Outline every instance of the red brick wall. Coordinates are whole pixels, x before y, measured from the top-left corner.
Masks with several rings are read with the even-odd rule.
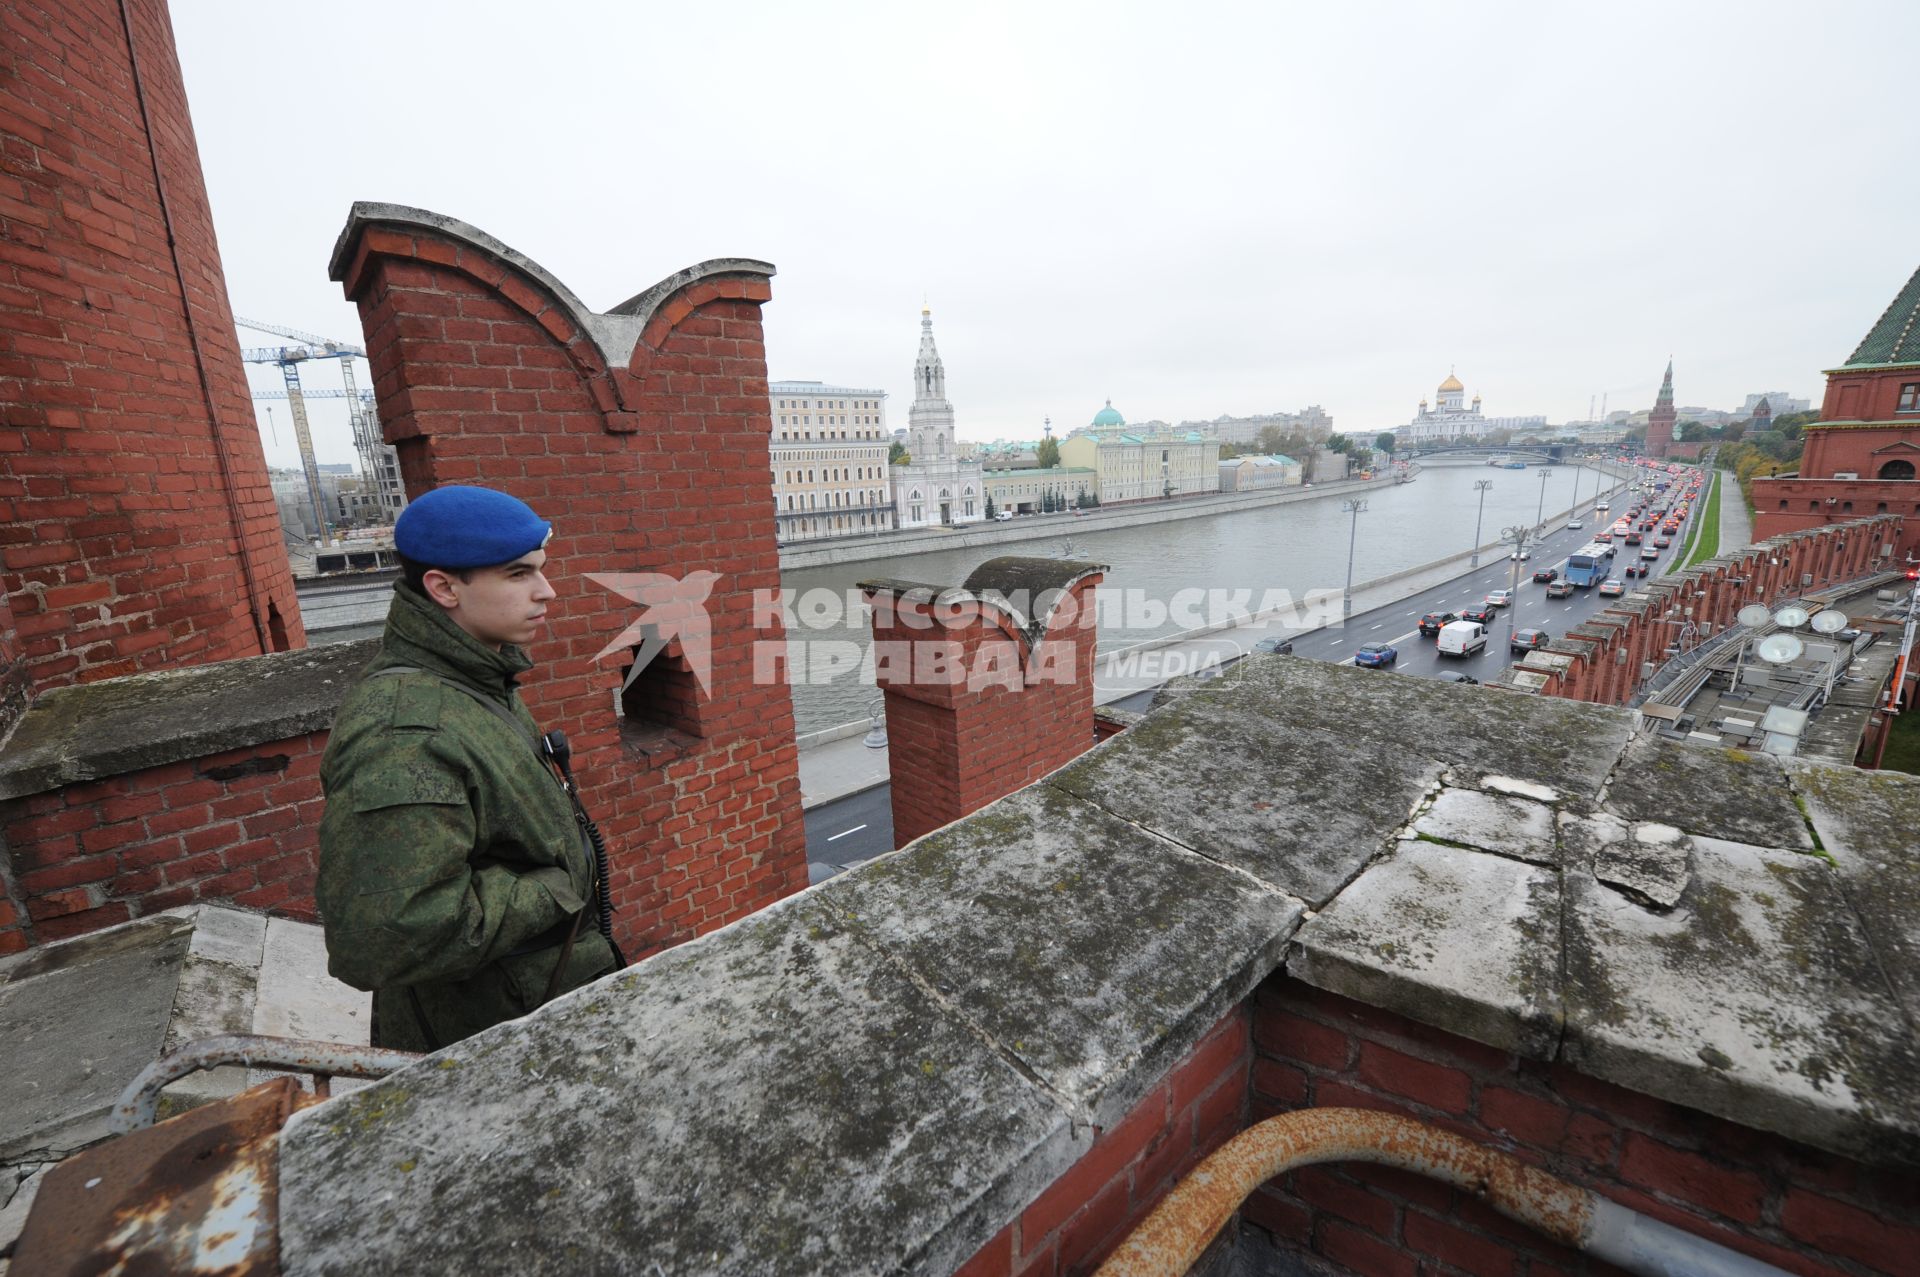
[[[1639,613],[1622,606],[1610,607],[1603,615],[1626,623],[1617,627],[1590,623],[1574,628],[1564,639],[1581,648],[1570,667],[1543,687],[1542,694],[1605,704],[1624,704],[1637,688],[1644,663],[1659,666],[1688,621],[1707,627],[1705,638],[1732,625],[1741,606],[1756,601],[1770,604],[1861,577],[1904,556],[1904,547],[1920,532],[1920,520],[1892,518],[1862,525],[1875,516],[1850,515],[1852,526],[1831,525],[1774,546],[1751,546],[1732,553],[1732,563],[1709,568],[1705,564],[1654,583],[1647,591],[1653,602]],[[1886,543],[1895,547],[1891,560],[1877,552]]]
[[[1048,631],[1030,652],[1002,610],[972,604],[959,609],[904,595],[873,594],[876,682],[885,692],[894,838],[897,847],[1010,794],[1071,761],[1095,742],[1092,665],[1097,635],[1094,602],[1099,573],[1077,581],[1053,614]]]
[[[963,1277],[1071,1277],[1092,1272],[1192,1167],[1246,1125],[1305,1107],[1350,1107],[1398,1113],[1490,1145],[1632,1209],[1795,1273],[1850,1277],[1905,1272],[1920,1249],[1920,1175],[1863,1164],[1601,1082],[1564,1066],[1533,1062],[1276,975],[1231,1013],[1122,1121],[1096,1133],[1093,1147],[957,1271]],[[1282,1249],[1310,1252],[1331,1270],[1363,1275],[1469,1274],[1473,1277],[1547,1277],[1620,1271],[1556,1244],[1435,1179],[1397,1170],[1342,1161],[1277,1176],[1246,1201],[1240,1217]]]
[[[13,866],[7,899],[0,900],[0,955],[182,905],[206,901],[262,910],[311,921],[316,834],[321,808],[318,770],[327,735],[313,734],[70,786],[0,806],[0,836]]]
[[[1242,1128],[1246,1118],[1250,1018],[1243,1006],[1221,1021],[1120,1123],[1098,1132],[1089,1151],[956,1272],[956,1277],[1069,1277],[1092,1272],[1187,1171]]]
[[[1757,541],[1785,533],[1825,527],[1880,513],[1906,516],[1906,526],[1896,548],[1896,556],[1904,561],[1909,555],[1920,555],[1920,481],[1873,481],[1864,478],[1858,481],[1823,479],[1755,479],[1751,486],[1754,509],[1754,536]]]
[[[1902,385],[1920,381],[1920,369],[1909,369],[1881,372],[1864,371],[1839,373],[1829,376],[1820,415],[1823,421],[1891,421],[1899,418],[1898,399]],[[1808,431],[1808,441],[1811,452],[1814,432]],[[1824,474],[1829,470],[1817,470],[1809,473]]]
[[[0,324],[8,337],[0,353],[0,577],[24,657],[39,688],[242,656],[305,642],[232,320],[169,20],[162,0],[131,0],[131,38],[111,0],[14,0],[0,8]]]
[[[1908,1273],[1920,1245],[1920,1177],[1859,1163],[1594,1080],[1564,1066],[1539,1064],[1277,976],[1260,988],[1253,1007],[1252,1120],[1306,1106],[1367,1108],[1395,1112],[1486,1142],[1628,1207],[1798,1274]],[[1308,1250],[1349,1271],[1371,1275],[1458,1271],[1482,1277],[1528,1277],[1614,1270],[1556,1245],[1437,1181],[1398,1171],[1349,1163],[1298,1170],[1269,1183],[1248,1202],[1243,1216],[1288,1246]]]
[[[612,368],[553,287],[477,242],[466,230],[392,220],[356,223],[336,262],[336,275],[361,311],[382,419],[413,497],[440,483],[478,483],[519,495],[555,524],[548,573],[560,595],[550,610],[550,634],[531,647],[538,666],[522,684],[537,719],[568,732],[587,804],[608,837],[622,944],[636,958],[723,925],[807,885],[792,706],[785,683],[754,679],[753,640],[781,641],[778,625],[754,632],[753,594],[779,589],[769,454],[770,423],[760,306],[771,294],[766,278],[736,271],[687,282],[661,300],[627,366]],[[624,717],[615,713],[625,663],[596,656],[639,615],[639,606],[586,578],[594,573],[714,574],[705,610],[711,622],[711,677],[703,690],[684,644],[677,641],[637,680]]]
[[[1898,458],[1914,461],[1916,454],[1911,447],[1902,448],[1897,445],[1920,445],[1920,414],[1912,414],[1908,424],[1871,427],[1808,427],[1803,434],[1804,449],[1798,469],[1799,476],[1812,479],[1830,478],[1840,472],[1854,473],[1864,480],[1876,478],[1880,468],[1886,461]],[[1897,389],[1896,381],[1920,382],[1920,369],[1913,369],[1902,377],[1888,380],[1886,418],[1893,418],[1892,397]]]

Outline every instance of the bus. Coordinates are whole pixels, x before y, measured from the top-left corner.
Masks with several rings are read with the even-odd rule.
[[[1604,555],[1591,553],[1596,547],[1589,545],[1569,556],[1563,578],[1576,587],[1584,589],[1591,587],[1607,577],[1607,560]]]

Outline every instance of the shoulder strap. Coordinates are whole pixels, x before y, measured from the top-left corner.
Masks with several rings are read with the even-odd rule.
[[[404,666],[388,666],[370,675],[369,679],[413,673],[420,673],[465,694],[506,722],[520,735],[544,762],[544,755],[539,742],[533,731],[508,708],[467,684],[420,667]]]

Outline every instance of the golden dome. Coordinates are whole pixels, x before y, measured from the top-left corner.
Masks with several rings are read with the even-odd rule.
[[[1464,390],[1464,386],[1455,376],[1450,373],[1447,379],[1441,383],[1438,389],[1440,393],[1453,392],[1459,392]]]

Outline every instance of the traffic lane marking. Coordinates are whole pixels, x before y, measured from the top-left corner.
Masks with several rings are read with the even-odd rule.
[[[863,823],[828,837],[827,841],[831,842],[868,828],[868,823]]]

